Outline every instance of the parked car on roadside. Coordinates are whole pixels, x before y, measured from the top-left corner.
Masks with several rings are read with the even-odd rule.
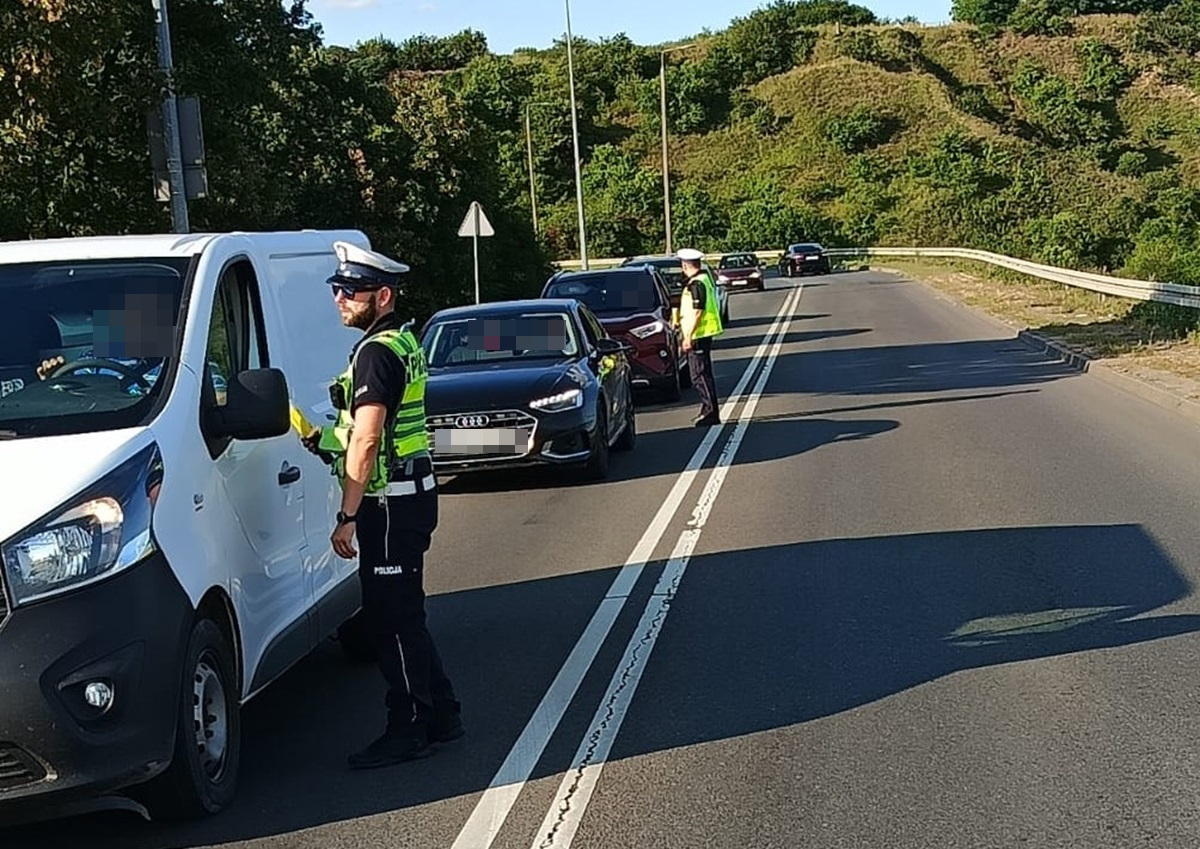
[[[754,253],[745,252],[724,254],[718,264],[718,282],[730,289],[753,289],[759,291],[763,291],[765,287],[765,267],[763,263]]]
[[[831,269],[830,262],[823,247],[818,243],[797,243],[789,246],[780,258],[779,265],[779,273],[786,277],[793,277],[811,273],[818,274],[829,274]]]
[[[571,298],[581,301],[600,320],[608,334],[627,343],[633,348],[630,358],[633,387],[648,387],[661,394],[669,401],[680,400],[682,386],[686,385],[687,359],[682,353],[680,327],[673,319],[671,298],[661,274],[652,266],[641,266],[573,272],[559,272],[548,281],[542,293],[543,298]]]
[[[528,299],[448,308],[435,313],[420,332],[429,367],[425,401],[435,473],[445,474],[530,466],[577,466],[587,479],[598,480],[608,476],[610,449],[632,450],[637,436],[627,344],[609,337],[598,318],[582,303],[573,299]]]

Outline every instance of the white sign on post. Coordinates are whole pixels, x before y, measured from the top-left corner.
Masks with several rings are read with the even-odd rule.
[[[470,206],[458,231],[459,237],[469,237],[473,238],[475,285],[475,303],[480,304],[479,262],[478,257],[478,238],[495,236],[495,232],[478,201],[473,201]]]

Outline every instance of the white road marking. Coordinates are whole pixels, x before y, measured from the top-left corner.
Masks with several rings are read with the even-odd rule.
[[[451,849],[488,849],[493,843],[619,614],[698,473],[715,445],[723,425],[715,425],[710,428],[631,554],[616,576],[593,616],[454,842]],[[800,298],[802,286],[789,292],[779,312],[721,411],[722,422],[728,421],[780,327],[790,326],[793,311]]]
[[[757,382],[698,500],[687,528],[681,533],[673,552],[633,634],[586,734],[532,845],[532,849],[569,849],[577,832],[646,666],[707,520],[743,439],[771,373],[791,322],[790,313],[777,337]]]

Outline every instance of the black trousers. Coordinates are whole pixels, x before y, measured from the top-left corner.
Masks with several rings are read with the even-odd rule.
[[[716,415],[718,411],[717,391],[713,374],[711,357],[712,337],[694,340],[688,354],[691,379],[701,398],[700,416],[704,417]]]
[[[437,648],[427,627],[423,581],[424,557],[438,522],[437,487],[423,489],[421,481],[432,471],[428,460],[415,460],[412,476],[393,477],[393,483],[412,483],[418,491],[414,494],[365,497],[360,508],[357,525],[364,623],[377,653],[379,668],[388,685],[385,701],[389,732],[425,733],[434,718],[460,710],[453,687],[444,670]]]

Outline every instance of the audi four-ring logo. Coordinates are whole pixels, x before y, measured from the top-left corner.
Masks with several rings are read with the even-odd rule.
[[[490,420],[488,416],[480,415],[474,415],[470,416],[458,416],[455,421],[456,427],[463,428],[482,428],[488,425]]]

